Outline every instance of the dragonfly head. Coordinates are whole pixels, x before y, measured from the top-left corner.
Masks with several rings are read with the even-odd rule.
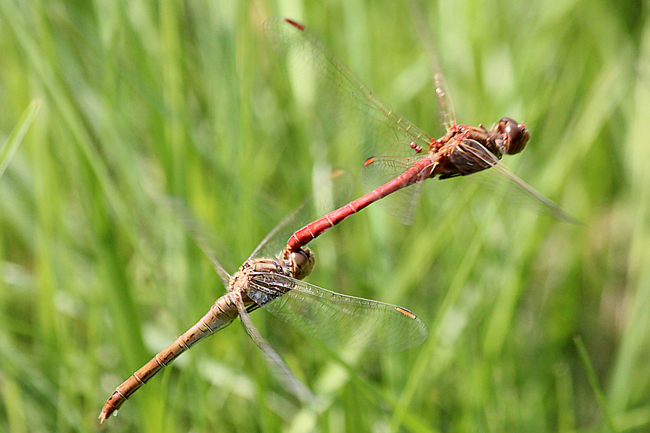
[[[311,272],[315,263],[315,259],[314,255],[309,248],[302,248],[295,251],[289,251],[285,250],[283,260],[290,265],[291,276],[296,279],[303,279],[308,276]]]
[[[502,118],[497,124],[495,128],[497,132],[501,135],[500,144],[500,149],[504,153],[511,155],[517,154],[523,150],[530,138],[530,134],[523,123],[518,123],[514,120],[510,118]]]

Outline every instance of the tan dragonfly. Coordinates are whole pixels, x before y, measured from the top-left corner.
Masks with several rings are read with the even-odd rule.
[[[423,322],[408,310],[399,306],[337,293],[300,281],[311,273],[315,262],[313,253],[307,248],[290,251],[287,247],[275,258],[257,257],[278,236],[283,240],[296,226],[289,227],[296,218],[295,212],[273,229],[234,275],[229,275],[218,262],[209,244],[203,239],[197,239],[201,247],[224,282],[227,292],[216,301],[207,314],[169,346],[154,357],[117,388],[104,405],[99,418],[102,423],[112,414],[116,412],[131,395],[163,368],[200,340],[228,326],[239,316],[244,327],[249,335],[264,352],[277,377],[287,389],[302,401],[316,401],[311,393],[289,370],[279,356],[257,331],[248,313],[262,307],[289,323],[335,347],[350,344],[361,343],[367,350],[398,351],[421,344],[427,338],[427,329]]]

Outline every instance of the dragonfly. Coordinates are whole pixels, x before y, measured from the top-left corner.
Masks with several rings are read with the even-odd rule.
[[[294,227],[289,226],[301,212],[295,211],[279,223],[263,240],[234,275],[229,275],[216,258],[213,247],[204,235],[206,230],[184,213],[183,220],[223,281],[227,293],[216,300],[208,312],[198,322],[121,384],[108,399],[99,416],[100,423],[116,412],[132,394],[165,367],[198,342],[231,324],[238,316],[248,334],[264,353],[276,376],[285,388],[301,401],[316,402],[316,398],[290,371],[279,356],[254,326],[249,314],[261,307],[301,330],[324,341],[333,347],[361,343],[366,350],[398,351],[419,345],[427,338],[428,332],[425,324],[412,312],[400,306],[333,292],[302,281],[311,273],[315,263],[314,253],[308,248],[292,251],[285,247],[275,258],[265,257],[263,253],[280,238],[280,246]]]
[[[330,213],[310,223],[294,233],[288,241],[290,251],[297,251],[322,233],[375,202],[389,195],[430,178],[446,179],[473,174],[491,168],[503,175],[525,197],[533,201],[558,219],[573,223],[577,222],[568,213],[511,172],[500,161],[503,155],[514,155],[520,153],[530,140],[530,132],[524,124],[507,117],[501,119],[488,129],[483,126],[469,126],[457,123],[442,74],[435,74],[436,93],[441,107],[441,115],[446,133],[439,139],[433,138],[383,101],[354,75],[350,69],[300,23],[289,18],[271,17],[264,22],[264,31],[276,50],[294,58],[298,57],[303,66],[327,83],[324,92],[338,92],[341,98],[347,100],[372,123],[367,141],[386,141],[390,143],[374,143],[375,146],[389,147],[391,151],[407,156],[371,156],[364,162],[364,171],[379,181],[380,186],[361,197]],[[419,188],[412,189],[412,194],[417,195]],[[371,131],[376,127],[382,131]]]

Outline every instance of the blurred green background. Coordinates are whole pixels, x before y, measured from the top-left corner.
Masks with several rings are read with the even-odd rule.
[[[430,30],[460,123],[489,125],[505,115],[527,123],[533,138],[523,154],[504,160],[513,171],[583,222],[582,226],[564,224],[508,204],[507,198],[477,190],[471,181],[425,182],[412,227],[405,227],[375,205],[313,242],[318,261],[310,282],[335,291],[396,303],[415,311],[429,327],[430,337],[422,346],[398,354],[368,353],[354,360],[290,329],[263,311],[252,318],[295,373],[328,404],[318,413],[300,405],[273,379],[260,352],[237,323],[200,344],[143,387],[101,428],[96,417],[115,387],[200,318],[224,290],[208,260],[158,201],[165,195],[178,196],[212,230],[232,273],[268,231],[311,192],[316,170],[331,163],[357,175],[364,155],[343,137],[326,146],[293,92],[289,78],[265,40],[261,24],[269,15],[285,15],[302,21],[376,92],[425,130],[438,134],[437,106],[427,57],[406,3],[386,1],[271,2],[201,1],[0,1],[0,142],[4,142],[33,98],[43,100],[40,111],[0,182],[0,430],[5,431],[265,431],[527,431],[650,431],[650,194],[648,126],[650,119],[650,18],[647,4],[630,1],[444,1],[427,4],[420,12]]]

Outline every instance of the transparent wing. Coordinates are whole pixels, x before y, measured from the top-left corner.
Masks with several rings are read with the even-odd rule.
[[[171,197],[163,197],[164,203],[192,237],[203,252],[210,260],[214,269],[227,287],[231,277],[217,257],[225,258],[228,255],[217,246],[221,244],[216,241],[211,231],[195,217],[183,202],[179,198]],[[232,269],[234,269],[231,263],[224,263]]]
[[[314,181],[315,185],[313,194],[297,208],[276,225],[251,254],[249,259],[261,257],[273,257],[286,246],[288,240],[294,232],[314,219],[344,205],[350,200],[354,187],[354,181],[350,173],[343,170],[335,170],[330,172],[316,173]]]
[[[311,208],[311,199],[307,199],[297,208],[278,223],[260,243],[250,255],[248,260],[260,257],[273,257],[276,253],[282,249],[293,232],[303,221],[308,221],[309,217],[312,213]]]
[[[436,94],[438,99],[440,110],[440,120],[445,129],[442,133],[446,133],[449,129],[456,125],[456,120],[453,106],[446,83],[442,74],[437,54],[432,42],[433,38],[429,27],[425,19],[426,15],[422,4],[417,0],[408,0],[406,3],[409,9],[414,26],[420,40],[426,51],[434,81]]]
[[[411,142],[427,150],[434,139],[427,134],[379,98],[352,73],[335,55],[301,25],[291,20],[279,17],[271,17],[264,22],[264,31],[275,49],[286,56],[300,71],[299,77],[314,76],[319,99],[315,106],[326,108],[332,118],[338,116],[353,118],[360,124],[359,130],[362,137],[363,149],[367,156],[384,154],[405,156],[414,155]],[[346,124],[344,119],[339,123]]]
[[[446,83],[442,74],[436,73],[434,76],[435,90],[438,98],[440,109],[440,117],[445,130],[444,133],[456,125],[456,119],[453,106]]]
[[[505,187],[505,193],[514,204],[530,207],[541,213],[549,215],[557,219],[568,223],[579,224],[577,220],[555,203],[536,190],[510,171],[507,167],[483,146],[476,141],[461,144],[468,161],[474,159],[475,161],[469,163],[492,168],[472,175],[470,178],[491,189],[499,188],[504,182],[508,183]]]
[[[301,401],[310,403],[316,405],[320,402],[303,383],[293,375],[282,359],[262,336],[252,322],[242,299],[238,295],[234,298],[238,309],[241,322],[248,335],[263,352],[274,375],[285,388],[288,391]]]
[[[354,182],[350,174],[342,170],[335,171],[324,174],[316,181],[318,185],[313,194],[272,229],[251,254],[249,259],[260,257],[273,257],[285,246],[287,241],[296,229],[309,222],[316,216],[326,213],[348,202],[352,194]],[[192,237],[199,247],[210,260],[213,267],[227,287],[231,276],[224,268],[236,269],[235,265],[228,259],[228,255],[209,228],[196,218],[184,203],[178,198],[167,196],[162,199],[162,204],[170,209],[172,214]]]
[[[420,157],[405,158],[391,157],[380,157],[371,158],[365,162],[360,178],[362,186],[365,191],[371,191],[380,186],[394,179],[402,174],[414,164]],[[420,190],[422,182],[417,182],[416,184],[392,193],[378,202],[387,212],[397,218],[402,224],[409,225],[413,223],[414,210],[419,198]]]
[[[396,305],[340,294],[282,275],[267,273],[254,274],[248,293],[251,299],[271,299],[267,302],[262,303],[262,307],[286,322],[334,347],[340,347],[352,344],[373,351],[398,351],[419,345],[425,340],[428,334],[426,325],[410,311]]]

